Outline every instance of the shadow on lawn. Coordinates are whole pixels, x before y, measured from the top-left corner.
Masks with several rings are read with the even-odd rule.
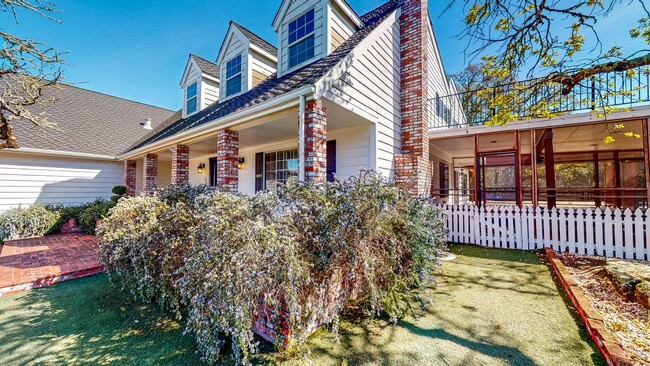
[[[491,262],[479,261],[472,261],[467,263],[458,261],[453,264],[459,267],[465,267],[469,270],[481,272],[481,276],[466,276],[464,271],[455,270],[456,275],[446,272],[441,273],[449,282],[450,286],[474,286],[489,290],[506,290],[526,294],[552,297],[557,295],[557,288],[552,284],[543,282],[541,277],[547,277],[550,269],[541,262],[540,253],[536,252],[482,247],[466,245],[451,245],[450,251],[468,258],[487,259]],[[514,278],[503,275],[504,268],[516,272],[518,276]],[[441,268],[444,272],[444,263]]]
[[[442,329],[427,329],[419,327],[410,323],[405,323],[401,325],[414,334],[435,339],[450,341],[456,344],[478,353],[495,358],[501,359],[513,365],[530,366],[538,365],[533,360],[518,349],[514,347],[510,347],[492,343],[475,341],[454,335]],[[471,360],[466,361],[471,362]]]
[[[337,364],[347,363],[351,365],[366,364],[399,365],[405,364],[422,365],[426,364],[441,365],[470,365],[476,361],[471,352],[467,353],[463,360],[452,359],[446,354],[442,352],[424,354],[414,351],[405,349],[399,352],[389,351],[387,346],[396,341],[395,334],[398,329],[402,328],[419,337],[428,337],[427,342],[446,341],[451,342],[475,353],[502,360],[505,364],[527,366],[533,366],[538,365],[535,361],[515,347],[510,347],[487,341],[483,342],[454,335],[443,329],[428,329],[420,327],[409,322],[401,322],[396,326],[389,325],[386,321],[378,330],[367,321],[356,323],[352,329],[340,332],[341,352],[337,351],[333,348],[318,348],[315,352],[325,354],[331,359],[335,359]]]
[[[132,301],[126,293],[110,285],[106,275],[97,275],[5,297],[0,299],[0,364],[11,365],[40,364],[120,364],[193,365],[202,364],[195,351],[196,347],[192,335],[183,335],[181,325],[154,304],[144,304]]]

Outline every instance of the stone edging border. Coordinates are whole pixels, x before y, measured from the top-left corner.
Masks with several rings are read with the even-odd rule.
[[[568,271],[555,252],[550,248],[545,248],[546,255],[564,290],[586,327],[589,334],[608,365],[623,366],[630,366],[634,364],[628,357],[621,346],[613,335],[607,331],[603,319],[589,303],[583,292],[575,282]]]
[[[59,275],[55,275],[44,277],[29,283],[14,285],[2,288],[0,288],[0,297],[20,292],[27,290],[49,286],[57,283],[79,278],[95,275],[106,271],[102,265]]]

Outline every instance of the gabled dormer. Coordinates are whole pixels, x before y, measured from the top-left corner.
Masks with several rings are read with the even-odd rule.
[[[343,0],[284,0],[273,22],[274,29],[278,36],[279,51],[278,56],[278,76],[284,75],[331,53],[363,25],[361,20],[351,7]]]
[[[190,56],[183,74],[180,85],[183,91],[183,98],[182,117],[184,118],[197,112],[219,100],[220,91],[219,88],[219,67],[213,63],[195,55],[190,54]]]
[[[217,63],[220,67],[221,92],[222,100],[226,100],[249,90],[261,82],[276,71],[277,59],[277,49],[270,44],[235,22],[231,22],[217,59]]]

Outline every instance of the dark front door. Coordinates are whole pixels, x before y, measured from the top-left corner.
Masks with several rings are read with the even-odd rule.
[[[327,156],[327,182],[333,182],[336,171],[336,140],[327,141],[327,146],[326,150]]]
[[[215,158],[210,158],[209,161],[209,166],[210,186],[212,186],[212,187],[216,186],[217,176],[217,159]]]

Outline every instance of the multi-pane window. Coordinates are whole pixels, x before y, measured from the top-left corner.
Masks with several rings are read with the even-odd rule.
[[[226,97],[241,92],[241,87],[242,76],[241,74],[242,70],[241,59],[241,54],[226,63]]]
[[[197,111],[198,104],[197,91],[197,83],[195,82],[187,87],[186,92],[186,114],[191,114]]]
[[[312,9],[307,12],[296,19],[289,24],[288,44],[289,48],[289,68],[296,66],[314,57],[315,52],[314,41],[314,9]]]
[[[286,183],[290,177],[298,177],[298,149],[293,149],[289,150],[284,150],[264,154],[264,175],[265,189],[269,191],[276,191],[278,183]]]

